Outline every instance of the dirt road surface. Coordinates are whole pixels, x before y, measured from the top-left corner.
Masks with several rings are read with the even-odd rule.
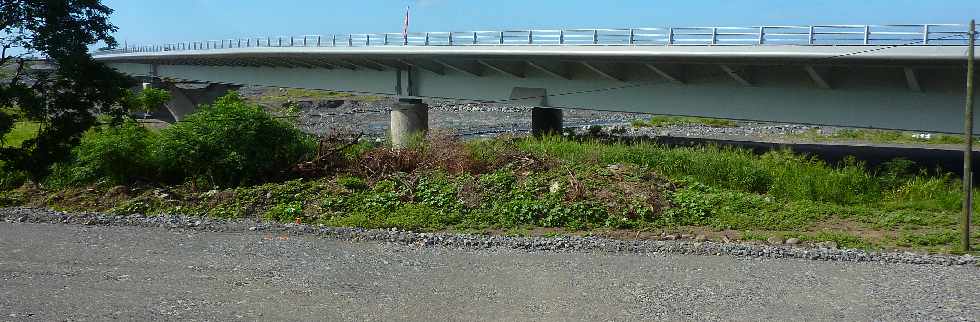
[[[159,228],[83,226],[79,225],[0,223],[0,320],[23,321],[82,320],[415,320],[419,321],[472,320],[924,320],[977,320],[980,316],[980,271],[978,267],[836,262],[663,254],[622,254],[575,252],[535,252],[507,249],[468,250],[348,241],[310,236],[275,235],[262,232],[221,233]]]

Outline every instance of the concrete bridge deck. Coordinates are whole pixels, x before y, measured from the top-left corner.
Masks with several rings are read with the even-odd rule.
[[[318,89],[406,98],[406,105],[392,114],[407,115],[409,129],[424,128],[425,117],[420,99],[433,98],[517,103],[552,109],[538,109],[539,125],[553,130],[561,119],[557,107],[826,125],[961,133],[967,32],[958,25],[902,25],[898,26],[787,26],[732,28],[591,29],[591,42],[583,38],[590,30],[426,33],[422,43],[416,33],[403,38],[389,34],[347,35],[339,45],[335,36],[325,43],[324,37],[254,38],[222,41],[181,43],[96,53],[96,58],[125,73],[176,82],[192,82]]]

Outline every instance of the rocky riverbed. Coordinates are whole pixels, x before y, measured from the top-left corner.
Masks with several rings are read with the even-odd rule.
[[[391,98],[351,95],[318,91],[302,91],[257,87],[245,87],[240,92],[246,97],[261,104],[274,113],[293,115],[290,119],[310,133],[323,134],[334,131],[351,132],[364,132],[365,138],[376,139],[384,138],[388,127],[390,108],[397,102]],[[645,127],[633,126],[632,122],[639,120],[648,120],[652,115],[632,113],[569,109],[564,111],[565,129],[579,134],[600,132],[604,134],[628,137],[681,137],[793,143],[808,140],[805,135],[828,136],[839,132],[844,128],[795,124],[740,121],[734,121],[731,126],[715,126],[695,123]],[[508,134],[527,134],[530,130],[531,106],[443,100],[426,100],[429,107],[429,128],[447,130],[469,137]]]

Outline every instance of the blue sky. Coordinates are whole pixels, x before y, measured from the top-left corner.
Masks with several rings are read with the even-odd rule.
[[[320,0],[102,0],[116,11],[111,20],[120,28],[116,36],[120,42],[126,41],[131,44],[260,36],[377,32],[400,32],[405,5],[412,4],[412,31],[454,31],[495,29],[560,28],[692,26],[744,26],[757,25],[965,23],[972,17],[980,17],[980,0],[634,0],[501,0],[487,1],[465,0],[371,0],[349,1]]]

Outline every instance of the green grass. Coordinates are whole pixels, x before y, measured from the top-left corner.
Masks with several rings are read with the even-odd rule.
[[[654,116],[647,120],[634,120],[631,124],[635,127],[661,127],[685,125],[703,125],[711,127],[737,127],[737,123],[731,120],[707,118],[695,117],[671,116]]]
[[[842,129],[837,131],[832,134],[821,134],[816,129],[812,129],[803,133],[790,135],[791,137],[813,141],[853,141],[883,143],[902,143],[906,144],[910,143],[931,144],[961,144],[965,142],[961,135],[939,134],[929,134],[928,138],[922,137],[920,133],[890,130],[860,129]]]
[[[313,180],[296,180],[235,188],[218,193],[194,191],[186,186],[173,187],[181,200],[166,200],[149,191],[104,207],[117,213],[186,213],[228,218],[258,217],[271,220],[288,221],[371,228],[397,228],[424,231],[453,230],[470,232],[487,230],[525,234],[540,226],[564,232],[591,232],[609,229],[660,230],[698,229],[707,231],[740,230],[743,239],[764,240],[770,236],[797,237],[808,242],[831,241],[848,248],[906,247],[941,251],[955,249],[961,184],[955,176],[920,172],[906,161],[896,161],[874,170],[852,160],[833,165],[785,150],[758,155],[745,150],[723,147],[668,147],[650,143],[626,143],[548,137],[507,140],[501,139],[470,141],[456,151],[483,165],[460,172],[441,170],[391,172],[381,175],[363,171],[361,158],[380,151],[368,146],[352,148],[346,156],[356,167]],[[62,197],[43,196],[50,201],[67,200],[54,207],[92,211],[106,192],[81,190]],[[384,161],[396,157],[411,161],[412,153],[397,156],[382,154]],[[451,152],[439,156],[456,159]]]
[[[3,146],[10,147],[16,147],[20,146],[22,142],[34,137],[37,133],[38,127],[37,123],[33,122],[17,122],[12,130],[4,136]]]

